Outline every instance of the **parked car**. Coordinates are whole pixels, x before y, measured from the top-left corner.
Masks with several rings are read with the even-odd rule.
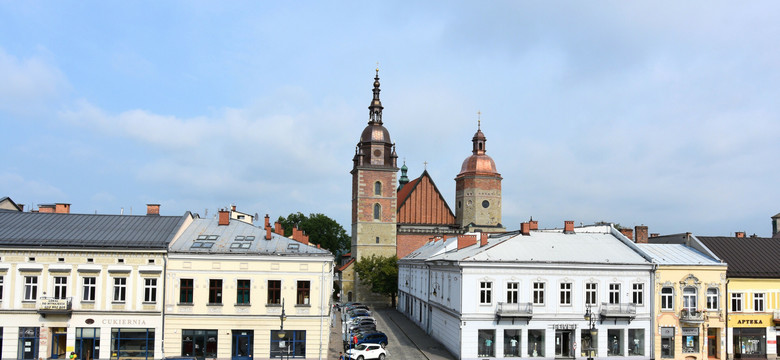
[[[365,323],[367,324],[362,324],[353,326],[349,329],[350,333],[360,333],[372,331],[376,331],[376,324],[374,323]]]
[[[347,314],[347,319],[351,319],[359,317],[369,317],[373,314],[366,310],[358,309],[352,311]]]
[[[351,332],[355,332],[355,330],[354,329],[365,326],[372,326],[376,329],[376,321],[371,318],[367,318],[364,317],[360,318],[356,318],[356,321],[354,321],[348,325],[348,331]]]
[[[375,359],[384,360],[387,355],[387,353],[385,349],[379,345],[375,344],[358,344],[355,348],[346,350],[346,354],[349,359],[356,360],[360,360]]]
[[[388,337],[384,333],[377,331],[366,332],[358,333],[350,339],[354,346],[365,343],[379,344],[383,349],[388,343]],[[353,340],[357,340],[356,342]]]

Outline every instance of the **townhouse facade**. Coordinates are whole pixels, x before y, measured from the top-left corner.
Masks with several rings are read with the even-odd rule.
[[[653,357],[652,340],[652,290],[654,265],[633,243],[610,225],[573,228],[573,222],[566,222],[564,229],[538,230],[535,222],[522,224],[521,231],[497,235],[474,233],[429,242],[399,261],[399,310],[438,340],[458,359],[512,358],[517,357],[552,358],[613,358],[648,359]]]

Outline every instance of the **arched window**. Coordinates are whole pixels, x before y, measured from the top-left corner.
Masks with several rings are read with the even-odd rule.
[[[717,288],[708,288],[707,291],[707,310],[718,310],[719,308],[719,292]]]
[[[374,219],[376,220],[380,220],[381,218],[381,205],[377,203],[374,206]]]
[[[380,181],[376,181],[374,185],[374,191],[375,195],[380,196],[382,195],[382,185]]]
[[[683,308],[687,310],[697,310],[697,294],[696,287],[688,286],[683,289]]]

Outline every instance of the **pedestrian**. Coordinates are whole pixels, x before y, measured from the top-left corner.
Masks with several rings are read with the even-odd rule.
[[[343,352],[339,352],[339,356],[338,360],[345,360],[345,358],[343,354]]]
[[[75,352],[71,352],[69,358],[71,360],[76,360],[77,357]]]

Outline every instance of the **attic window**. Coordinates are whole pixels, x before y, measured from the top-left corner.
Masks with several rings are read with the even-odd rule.
[[[151,264],[155,264],[155,260],[153,259],[148,259],[148,263]]]
[[[245,239],[245,241],[253,241],[255,238],[255,236],[246,236]]]
[[[120,258],[116,260],[118,261],[116,262],[120,263],[124,263],[124,259],[122,258]]]
[[[88,263],[93,263],[94,261],[94,259],[92,258],[87,258],[86,261]]]
[[[218,235],[209,235],[208,238],[208,240],[216,240],[218,237]]]
[[[235,237],[235,241],[243,241],[245,237],[243,236],[239,236],[241,235]]]
[[[207,239],[207,235],[199,235],[197,238],[197,240],[205,240]]]
[[[231,248],[249,249],[251,245],[251,243],[237,243],[237,242],[231,244]]]
[[[202,248],[209,249],[213,247],[214,243],[212,242],[194,242],[191,247],[192,248]]]
[[[28,257],[28,261],[33,262],[37,259],[34,257]]]
[[[298,250],[299,248],[299,244],[288,244],[287,249],[290,250]]]
[[[58,258],[58,262],[65,262],[65,258]]]

